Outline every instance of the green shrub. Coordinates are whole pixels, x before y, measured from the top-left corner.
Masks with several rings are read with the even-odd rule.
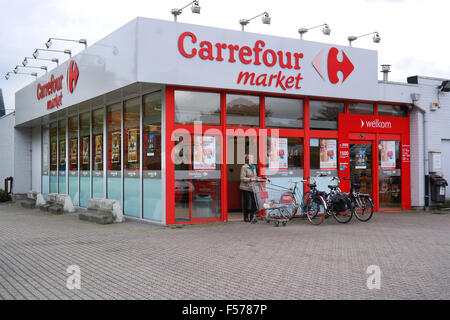
[[[11,200],[11,196],[6,194],[4,190],[2,189],[0,189],[0,202],[4,202],[9,201]]]

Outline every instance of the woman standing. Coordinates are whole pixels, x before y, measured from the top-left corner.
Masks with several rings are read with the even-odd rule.
[[[252,187],[252,179],[254,182],[257,178],[257,169],[254,163],[254,156],[248,153],[245,157],[245,164],[241,168],[240,178],[241,182],[240,185],[240,189],[242,193],[242,204],[244,220],[246,222],[252,221],[253,217],[256,212],[256,205]],[[248,216],[250,212],[250,217]]]

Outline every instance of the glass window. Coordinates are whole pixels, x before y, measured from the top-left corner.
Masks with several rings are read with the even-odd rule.
[[[57,155],[58,157],[57,151],[58,153],[57,138],[58,140],[57,133],[58,128],[56,122],[55,122],[50,125],[50,193],[58,193],[58,182],[57,178],[58,172]]]
[[[203,125],[220,125],[221,120],[220,94],[216,93],[189,91],[185,91],[175,90],[175,122],[179,124],[192,124],[196,121],[201,121]]]
[[[268,176],[274,184],[282,186],[292,186],[291,181],[300,181],[303,177],[304,149],[303,138],[295,137],[268,137],[267,144],[266,176]],[[303,186],[300,182],[297,186],[296,192],[300,199],[302,198],[303,190]]]
[[[266,127],[285,128],[294,128],[298,129],[303,128],[303,100],[297,99],[292,99],[269,97],[265,97],[265,117]]]
[[[50,126],[46,125],[42,127],[42,193],[45,199],[47,199],[47,196],[49,192],[49,185],[50,157],[49,146],[50,136],[49,138],[50,132],[49,127]]]
[[[78,158],[78,116],[69,118],[69,151],[69,160],[68,164],[69,168],[69,194],[71,198],[74,205],[79,205],[78,188],[78,163],[79,159]]]
[[[374,108],[373,104],[359,103],[350,103],[349,106],[349,113],[352,114],[374,115]]]
[[[378,104],[378,115],[385,116],[405,117],[409,116],[408,115],[408,111],[406,107],[397,106],[389,105],[384,105],[380,104],[379,106]]]
[[[90,196],[90,136],[91,116],[90,112],[85,112],[87,113],[80,114],[79,123],[79,132],[80,138],[79,142],[80,168],[80,177],[79,181],[80,187],[80,207],[87,207],[89,202]]]
[[[260,127],[260,101],[259,97],[255,96],[244,95],[226,94],[226,119],[228,126],[243,127]]]
[[[188,222],[196,219],[207,218],[220,218],[221,214],[221,137],[212,135],[196,136],[192,137],[186,134],[176,136],[175,149],[175,220],[178,222]]]
[[[338,176],[337,163],[337,139],[332,139],[310,138],[310,175],[315,182],[316,180],[318,189],[329,192],[330,179],[334,176]],[[319,173],[326,174],[326,177],[317,177]]]
[[[122,143],[121,135],[122,107],[121,103],[110,106],[107,107],[107,135],[108,151],[107,155],[108,159],[107,184],[107,198],[117,200],[121,202],[121,167],[122,151],[121,147]]]
[[[124,190],[124,213],[131,216],[140,217],[140,136],[140,98],[135,98],[125,102],[124,107]]]
[[[162,208],[161,197],[161,152],[162,148],[161,131],[161,116],[162,100],[161,91],[153,93],[143,96],[143,215],[144,219],[148,219],[161,221]]]
[[[59,187],[58,191],[61,195],[66,193],[66,120],[60,120],[58,123],[58,151],[59,159],[58,157],[59,167]]]
[[[400,149],[400,142],[393,140],[390,141],[386,140],[384,141],[379,141],[379,198],[380,208],[385,210],[401,208],[401,172]]]
[[[92,112],[92,153],[92,197],[95,198],[105,198],[104,191],[103,166],[103,135],[104,113],[104,109],[100,108]]]
[[[331,130],[337,130],[337,122],[339,113],[344,113],[345,109],[345,104],[342,102],[326,101],[310,100],[310,129]]]

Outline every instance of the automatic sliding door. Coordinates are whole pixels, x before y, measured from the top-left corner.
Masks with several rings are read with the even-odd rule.
[[[401,209],[401,172],[400,149],[400,141],[390,140],[379,141],[379,205],[381,210],[397,209]]]

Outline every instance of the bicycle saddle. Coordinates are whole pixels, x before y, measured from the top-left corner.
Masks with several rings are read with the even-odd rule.
[[[336,189],[339,187],[335,185],[328,185],[328,188],[334,190],[332,189]]]
[[[361,184],[359,183],[353,183],[352,186],[354,189],[360,189],[361,188]]]
[[[316,188],[316,183],[311,183],[313,184],[307,184],[307,187],[312,188]]]

